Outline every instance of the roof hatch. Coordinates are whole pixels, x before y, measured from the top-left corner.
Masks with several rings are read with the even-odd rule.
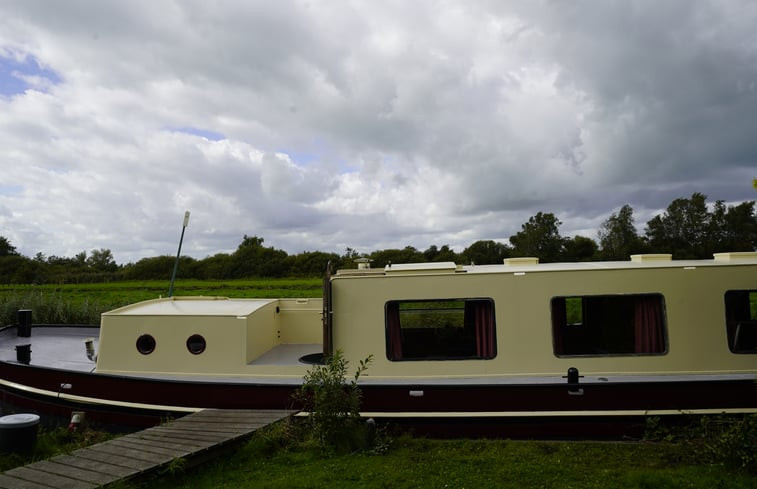
[[[713,254],[714,259],[717,261],[722,261],[745,260],[757,260],[757,252],[751,251],[753,252],[739,252],[717,253]]]
[[[630,256],[632,262],[663,262],[672,261],[672,254],[636,254]]]
[[[539,258],[535,257],[516,257],[514,258],[508,258],[504,259],[504,265],[509,266],[537,265],[539,264]]]
[[[457,265],[453,262],[432,262],[428,263],[387,264],[384,270],[387,274],[404,273],[454,273],[457,269]]]

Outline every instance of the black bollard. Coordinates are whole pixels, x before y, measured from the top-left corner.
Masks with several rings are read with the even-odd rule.
[[[583,390],[579,386],[579,378],[581,377],[578,369],[574,367],[570,367],[567,372],[567,376],[568,392],[571,395],[583,395]]]
[[[16,351],[17,361],[20,363],[28,365],[31,359],[31,344],[20,344],[15,347]]]
[[[31,337],[32,319],[32,310],[28,309],[23,309],[17,311],[17,319],[18,323],[17,336],[22,337]]]

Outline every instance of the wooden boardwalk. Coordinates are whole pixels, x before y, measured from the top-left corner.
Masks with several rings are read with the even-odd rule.
[[[139,475],[157,468],[167,466],[178,459],[184,459],[191,463],[197,463],[211,458],[229,445],[251,435],[257,429],[292,415],[295,411],[275,410],[203,410],[165,424],[74,451],[69,455],[64,455],[12,469],[0,474],[0,489],[90,489],[105,486],[114,482]]]

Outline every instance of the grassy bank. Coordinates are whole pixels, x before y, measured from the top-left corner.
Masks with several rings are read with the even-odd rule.
[[[135,302],[166,296],[168,291],[168,283],[164,281],[130,281],[105,283],[46,285],[0,285],[0,325],[15,324],[18,309],[32,309],[34,323],[91,324],[99,324],[100,313]],[[208,295],[213,296],[270,298],[285,297],[321,297],[321,278],[284,278],[282,279],[257,279],[222,281],[209,281],[191,280],[177,281],[174,288],[174,296]]]
[[[495,440],[440,440],[416,439],[406,436],[398,437],[387,452],[379,455],[364,453],[326,456],[314,446],[305,444],[282,447],[262,433],[233,453],[230,457],[185,471],[167,473],[128,483],[127,488],[183,488],[190,489],[233,488],[485,488],[606,488],[610,487],[635,488],[750,488],[757,487],[757,477],[719,465],[699,464],[685,443],[644,443],[550,442]]]

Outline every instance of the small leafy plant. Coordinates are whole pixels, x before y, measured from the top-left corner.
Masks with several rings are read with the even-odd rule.
[[[359,378],[367,369],[372,359],[372,355],[361,361],[352,379],[347,381],[348,362],[344,357],[341,351],[337,350],[334,354],[327,358],[324,365],[315,365],[306,375],[302,387],[295,393],[295,398],[309,414],[308,419],[314,439],[324,448],[342,451],[364,448],[366,444],[366,433],[360,415],[362,396],[358,383]]]

